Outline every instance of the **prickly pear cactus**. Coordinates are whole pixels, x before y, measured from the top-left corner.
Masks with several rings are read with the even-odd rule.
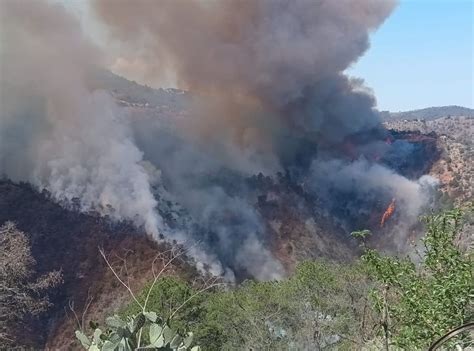
[[[199,351],[201,347],[197,346],[191,347],[193,340],[193,334],[189,333],[182,335],[168,326],[168,324],[162,321],[155,312],[145,312],[128,318],[125,320],[116,315],[106,318],[106,324],[107,328],[104,332],[99,328],[97,324],[90,324],[93,330],[93,335],[89,337],[81,331],[77,330],[75,333],[76,337],[84,348],[89,351],[122,351],[145,350],[187,351]]]

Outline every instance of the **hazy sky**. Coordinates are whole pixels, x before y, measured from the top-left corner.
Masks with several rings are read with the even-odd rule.
[[[459,105],[474,108],[474,27],[474,0],[400,0],[400,4],[377,32],[373,34],[371,47],[361,59],[348,70],[349,74],[365,79],[367,85],[373,90],[377,100],[379,109],[396,111],[443,105]],[[82,17],[82,21],[92,35],[97,37],[98,31],[87,10],[87,0],[49,0],[65,3],[67,7]],[[137,79],[137,77],[127,77],[131,79]]]

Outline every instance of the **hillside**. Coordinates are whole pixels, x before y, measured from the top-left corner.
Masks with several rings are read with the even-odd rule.
[[[439,118],[451,116],[451,117],[460,116],[470,117],[474,117],[474,109],[467,108],[460,106],[452,105],[450,106],[430,107],[416,110],[404,111],[399,112],[381,111],[381,115],[383,119],[387,121],[400,120],[414,120],[418,119],[423,120],[434,120]]]
[[[132,226],[124,223],[113,224],[106,220],[92,214],[83,214],[63,208],[50,200],[46,193],[39,193],[26,184],[14,184],[8,181],[0,181],[0,223],[11,220],[28,235],[33,255],[37,262],[38,275],[55,269],[62,272],[64,282],[54,293],[51,300],[53,307],[38,320],[33,318],[30,322],[31,333],[24,340],[27,346],[37,349],[69,349],[74,343],[72,336],[77,326],[69,306],[74,306],[75,312],[80,316],[85,312],[87,303],[91,298],[92,304],[84,316],[85,320],[96,320],[101,322],[106,315],[115,313],[129,298],[128,293],[119,285],[99,254],[99,247],[104,249],[114,266],[130,284],[133,289],[140,289],[152,276],[151,265],[157,254],[169,248],[150,239]],[[182,261],[176,261],[169,271],[177,276],[189,277],[196,274],[193,267]],[[125,258],[127,263],[126,272],[124,262]]]
[[[29,326],[37,337],[28,341],[32,347],[69,348],[74,342],[71,337],[76,326],[70,306],[79,314],[90,304],[83,319],[102,321],[108,315],[118,312],[129,300],[127,293],[115,280],[98,253],[98,247],[103,247],[110,256],[114,265],[128,280],[134,291],[140,291],[152,276],[151,265],[157,254],[167,249],[167,245],[157,243],[131,224],[123,222],[115,222],[94,212],[79,213],[66,203],[58,205],[47,192],[40,193],[27,184],[16,184],[4,179],[0,184],[0,222],[13,221],[30,237],[33,255],[38,263],[38,273],[61,269],[65,282],[53,295],[54,306],[39,320],[31,320]],[[367,240],[370,246],[403,253],[421,229],[415,226],[400,231],[399,222],[406,216],[405,209],[398,209],[390,223],[382,229],[379,224],[388,200],[378,198],[376,192],[358,199],[356,190],[330,194],[331,200],[313,191],[310,176],[301,178],[289,172],[272,177],[260,173],[244,176],[226,169],[217,169],[203,181],[221,187],[232,199],[238,197],[251,204],[262,220],[267,247],[283,266],[287,275],[292,273],[299,262],[324,258],[334,262],[349,262],[360,253],[357,241],[348,235],[354,229],[371,228],[376,235]],[[409,179],[416,179],[428,173],[440,180],[444,201],[462,204],[473,199],[473,145],[474,119],[469,117],[450,117],[446,116],[427,121],[399,119],[384,122],[389,132],[384,132],[384,148],[389,148],[385,156],[365,155],[390,167]],[[119,106],[131,115],[138,136],[145,131],[167,140],[175,127],[175,120],[189,120],[189,104],[196,98],[183,91],[148,88],[103,70],[92,82],[94,86],[111,92]],[[193,231],[194,235],[212,243],[216,238],[212,232],[213,227],[206,227],[197,221],[174,199],[155,188],[159,200],[157,207],[160,215],[170,227]],[[372,131],[352,136],[337,146],[348,160],[357,159],[360,145],[370,144],[379,138],[381,131]],[[170,273],[190,281],[199,276],[190,258],[171,269]],[[298,157],[299,167],[305,164],[315,148],[324,150],[324,146],[304,142]],[[233,228],[236,219],[231,207],[219,213],[221,224]],[[254,277],[247,269],[234,269],[237,281]],[[145,149],[145,155],[157,151]]]
[[[438,144],[441,150],[441,158],[432,168],[430,173],[441,181],[441,191],[446,195],[445,199],[452,199],[457,206],[474,200],[474,117],[468,117],[464,116],[458,117],[445,116],[432,120],[408,120],[385,121],[387,128],[403,131],[417,131],[424,134],[431,133],[438,135]]]
[[[141,85],[106,70],[98,70],[90,82],[96,87],[112,92],[117,98],[120,101],[127,106],[155,108],[162,112],[166,111],[176,114],[184,113],[196,96],[185,91],[177,89],[157,89]],[[474,109],[455,105],[448,106],[438,106],[406,111],[379,111],[380,115],[384,121],[420,120],[435,120],[440,118],[457,117],[474,117]]]
[[[25,184],[17,185],[4,180],[0,185],[0,223],[7,219],[15,221],[22,230],[28,232],[39,273],[61,268],[65,282],[53,295],[53,308],[39,320],[30,320],[27,344],[35,349],[79,349],[72,336],[74,330],[78,328],[72,310],[76,312],[79,319],[97,321],[102,324],[105,317],[119,312],[126,306],[136,311],[128,293],[116,280],[97,253],[99,247],[104,247],[113,266],[134,291],[139,292],[152,277],[150,266],[156,255],[168,248],[149,240],[145,236],[126,224],[113,224],[92,214],[80,214],[60,207],[49,200],[47,194],[39,194]],[[298,343],[311,345],[314,341],[308,337],[313,329],[313,317],[304,312],[308,310],[308,304],[314,308],[338,312],[334,327],[343,328],[345,333],[354,333],[354,337],[366,341],[365,337],[375,337],[373,328],[362,323],[353,323],[354,319],[374,318],[373,313],[367,305],[364,296],[370,287],[366,279],[356,267],[324,263],[316,250],[303,241],[308,253],[318,259],[302,265],[292,279],[273,284],[247,282],[234,290],[226,290],[208,295],[187,306],[181,318],[191,318],[202,341],[214,345],[224,341],[208,331],[218,331],[228,336],[236,333],[232,324],[237,320],[243,321],[240,328],[245,329],[250,325],[243,339],[250,344],[259,345],[273,339],[272,335],[260,335],[267,327],[259,317],[267,314],[276,323],[286,322],[287,328],[295,328],[300,332],[294,336]],[[168,272],[172,279],[163,281],[163,285],[152,300],[153,308],[166,315],[167,303],[180,304],[182,300],[173,301],[183,292],[174,288],[193,290],[193,283],[199,275],[187,262],[178,262]],[[276,220],[275,227],[280,233],[286,232],[288,243],[298,246],[301,228],[315,225],[315,223],[302,225],[297,212],[290,214],[292,206],[276,211],[273,204],[262,198],[260,206],[267,208]],[[340,252],[333,239],[327,238],[327,246],[320,249]],[[265,182],[276,192],[282,191],[263,178],[255,182]],[[330,338],[334,333],[332,328],[321,333]],[[315,307],[308,302],[317,296],[319,305]],[[247,324],[248,318],[255,318],[255,324]],[[216,318],[220,323],[216,326],[210,318]],[[288,299],[289,294],[301,294]],[[233,340],[240,340],[238,332]],[[472,234],[467,233],[467,238],[472,240]],[[345,324],[338,325],[340,317]],[[278,337],[276,343],[285,342]],[[294,218],[285,221],[281,222],[286,217]]]
[[[166,89],[161,88],[157,89],[142,85],[117,75],[107,70],[97,69],[92,76],[89,77],[89,83],[97,89],[103,89],[112,93],[117,99],[119,103],[137,107],[139,106],[155,108],[159,108],[162,113],[167,111],[176,113],[185,110],[187,105],[192,98],[189,93],[181,90],[172,88]]]
[[[149,0],[40,0],[34,1],[0,0],[0,350],[174,351],[302,350],[425,350],[449,332],[472,321],[474,289],[472,243],[474,185],[474,110],[458,106],[443,106],[403,112],[379,112],[376,95],[362,77],[351,76],[370,47],[374,32],[387,23],[389,33],[401,34],[387,20],[399,7],[396,0],[263,0],[259,1]],[[450,89],[458,102],[466,91],[466,67],[456,63],[456,73],[449,68],[420,77],[436,78],[425,92],[433,99],[432,88]],[[399,89],[396,99],[416,96],[416,87],[401,67],[390,71],[386,83]],[[415,52],[408,47],[395,49],[401,59],[404,52],[423,64],[428,47]],[[474,339],[460,334],[447,344],[458,349]],[[445,64],[453,61],[434,55],[429,57]],[[432,26],[419,25],[433,37]],[[360,63],[375,71],[383,66]],[[452,30],[457,22],[436,29]],[[443,44],[423,38],[422,43]],[[438,65],[423,65],[431,71]],[[176,88],[158,88],[170,83]]]

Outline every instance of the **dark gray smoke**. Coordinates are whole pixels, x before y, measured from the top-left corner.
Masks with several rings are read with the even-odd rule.
[[[134,52],[142,61],[149,76],[158,76],[171,70],[177,78],[179,87],[215,97],[219,101],[220,109],[213,104],[207,115],[207,125],[212,124],[213,131],[217,134],[216,128],[236,128],[237,138],[249,133],[257,137],[261,148],[279,147],[275,138],[285,137],[289,130],[306,133],[314,133],[332,140],[339,140],[348,134],[374,126],[379,122],[373,110],[374,99],[361,88],[360,82],[348,79],[342,72],[362,55],[369,46],[369,33],[380,25],[393,9],[396,1],[388,0],[343,0],[335,1],[319,0],[199,1],[95,0],[94,4],[99,17],[108,27],[112,36],[120,41],[127,53]],[[264,109],[264,117],[254,116],[247,118],[248,108]]]
[[[384,207],[388,199],[397,198],[399,216],[405,219],[403,228],[397,227],[394,231],[406,232],[415,221],[425,201],[425,179],[419,182],[407,179],[377,161],[385,158],[385,164],[396,164],[410,155],[411,144],[398,140],[391,148],[383,142],[384,134],[375,106],[375,100],[361,80],[347,77],[343,72],[365,52],[369,45],[369,34],[381,24],[394,8],[396,1],[362,0],[308,0],[215,1],[160,1],[94,0],[95,9],[99,17],[107,26],[112,37],[121,44],[124,54],[138,60],[149,81],[171,72],[180,87],[204,97],[193,105],[190,118],[177,125],[183,141],[173,144],[178,156],[170,158],[184,162],[160,167],[175,193],[184,192],[179,201],[188,204],[186,208],[200,208],[199,202],[190,204],[188,195],[196,192],[210,204],[217,203],[209,213],[217,222],[205,227],[230,229],[230,221],[221,219],[228,209],[227,202],[220,198],[226,191],[216,193],[216,182],[209,186],[189,180],[202,179],[229,169],[243,175],[261,173],[273,175],[278,171],[290,173],[295,182],[305,184],[307,189],[334,215],[349,219],[364,217],[362,212]],[[144,152],[159,166],[170,162],[157,151],[160,141],[153,144],[154,152]],[[258,222],[253,213],[236,221],[249,224],[248,232],[260,232]],[[229,211],[241,215],[248,213],[248,206],[241,203]],[[229,247],[236,247],[229,234],[220,236]],[[234,239],[237,243],[244,235],[234,228]],[[201,219],[207,217],[198,211],[194,215]],[[345,210],[336,211],[341,205]]]

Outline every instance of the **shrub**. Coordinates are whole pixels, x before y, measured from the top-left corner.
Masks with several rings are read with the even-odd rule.
[[[457,209],[424,218],[427,230],[427,234],[423,240],[425,252],[419,265],[408,258],[400,258],[383,256],[374,250],[367,250],[362,258],[368,268],[370,273],[379,283],[379,287],[372,292],[376,307],[380,313],[386,308],[387,317],[386,319],[388,336],[393,340],[393,344],[408,350],[424,349],[439,337],[451,329],[473,320],[472,299],[474,295],[474,281],[473,277],[474,265],[471,254],[462,251],[457,247],[458,235],[461,229],[462,219],[462,212]]]

